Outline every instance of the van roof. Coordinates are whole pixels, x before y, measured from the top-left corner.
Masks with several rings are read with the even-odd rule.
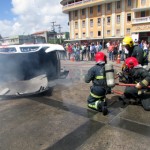
[[[45,47],[47,48],[45,52],[47,53],[53,51],[60,50],[58,51],[63,51],[65,50],[63,46],[58,44],[24,44],[20,45],[4,45],[0,46],[0,49],[4,49],[15,48],[15,51],[7,51],[8,54],[9,53],[19,53],[30,52],[37,51],[44,47],[45,49]],[[22,51],[23,48],[34,48],[34,47],[36,48],[32,51]],[[7,53],[3,51],[2,51],[0,51],[0,53]]]

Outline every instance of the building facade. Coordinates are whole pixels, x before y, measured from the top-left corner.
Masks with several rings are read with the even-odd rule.
[[[35,43],[33,44],[38,43],[45,43],[45,38],[39,36],[27,35],[16,35],[18,36],[4,37],[3,37],[0,43],[0,45],[4,45],[2,44],[7,45],[13,45],[24,44]]]
[[[1,37],[1,34],[0,37],[0,45],[7,45],[22,44],[33,43],[31,44],[46,43],[57,43],[61,44],[65,41],[63,40],[69,39],[69,32],[63,32],[59,33],[52,31],[39,31],[41,32],[37,32],[30,34],[32,35],[20,35],[8,37]]]
[[[135,36],[140,38],[138,39],[142,39],[147,40],[150,42],[150,0],[62,0],[60,5],[63,5],[63,12],[68,14],[69,15],[70,37],[70,41],[90,41],[99,40],[104,41],[112,40],[121,39],[126,36]]]

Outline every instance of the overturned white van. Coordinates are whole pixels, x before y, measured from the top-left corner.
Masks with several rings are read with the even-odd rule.
[[[55,44],[27,44],[23,45],[18,45],[0,46],[0,96],[5,96],[3,97],[12,96],[10,97],[17,96],[27,96],[44,92],[49,92],[51,93],[53,85],[54,86],[56,81],[60,78],[64,78],[68,75],[68,71],[65,71],[61,72],[61,61],[60,63],[61,58],[63,58],[65,51],[63,47],[63,46]]]

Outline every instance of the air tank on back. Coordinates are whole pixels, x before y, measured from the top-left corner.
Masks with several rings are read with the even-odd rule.
[[[105,68],[106,78],[107,86],[111,88],[112,88],[116,85],[115,84],[114,72],[113,65],[111,64],[105,64]]]

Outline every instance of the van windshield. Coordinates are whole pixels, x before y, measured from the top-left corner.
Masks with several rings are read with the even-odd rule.
[[[5,48],[0,48],[0,52],[16,52],[17,51],[15,47],[9,47]]]
[[[32,47],[34,46],[30,47],[20,47],[21,52],[32,52],[36,51],[39,47],[40,46]]]

